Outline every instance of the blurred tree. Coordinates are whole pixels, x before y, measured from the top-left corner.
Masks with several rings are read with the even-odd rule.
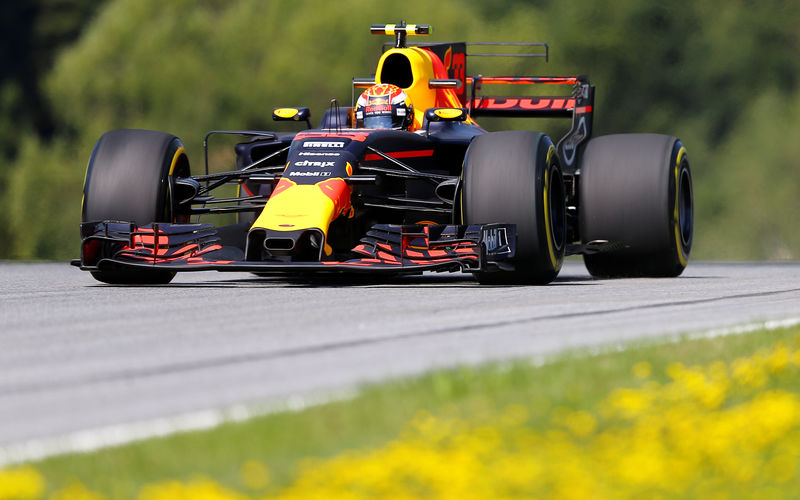
[[[689,0],[668,0],[660,2],[642,2],[638,0],[621,0],[611,3],[590,2],[549,3],[548,18],[552,20],[553,34],[570,34],[560,39],[559,54],[574,70],[588,73],[598,85],[599,132],[650,130],[654,132],[676,133],[674,124],[690,118],[706,121],[706,138],[713,146],[723,141],[741,116],[747,102],[758,93],[773,87],[774,81],[786,93],[797,91],[800,75],[800,35],[800,2],[784,0],[766,0],[756,5],[748,0],[693,2]]]
[[[795,103],[800,90],[800,3],[795,0],[730,0],[642,2],[638,0],[558,2],[554,0],[487,0],[479,2],[408,0],[401,5],[377,2],[367,8],[358,0],[323,3],[309,0],[107,0],[100,10],[101,0],[5,0],[1,27],[7,31],[0,50],[0,146],[9,144],[18,156],[0,202],[0,257],[63,258],[75,255],[82,178],[92,145],[106,129],[124,127],[157,129],[175,133],[185,141],[193,166],[202,164],[201,137],[212,128],[270,128],[272,106],[309,105],[315,122],[334,97],[347,106],[351,99],[350,78],[371,75],[383,40],[368,33],[370,23],[406,21],[433,24],[435,33],[427,40],[505,41],[547,41],[551,48],[550,64],[531,59],[505,62],[480,57],[468,60],[469,74],[588,74],[597,87],[596,133],[653,132],[679,135],[687,146],[694,166],[698,221],[695,256],[737,258],[800,258],[800,243],[786,223],[768,226],[783,250],[775,255],[764,245],[748,246],[741,233],[763,234],[763,221],[774,212],[800,213],[800,173],[788,154],[757,155],[753,153],[783,146],[779,139],[796,130],[796,115],[782,111],[782,102]],[[772,184],[764,180],[759,191],[736,188],[753,181],[753,158],[769,159],[773,174],[784,176],[780,198],[766,195]],[[500,119],[486,127],[538,129],[542,122]],[[20,84],[24,71],[32,73],[36,84]],[[745,217],[746,208],[757,205],[759,217]],[[96,18],[85,32],[81,30],[96,11]]]
[[[30,126],[40,138],[47,140],[53,136],[56,126],[50,103],[42,91],[41,82],[50,69],[59,50],[76,39],[91,15],[104,0],[5,0],[0,7],[0,26],[3,36],[0,40],[0,88],[3,94],[2,113],[7,123],[0,141],[6,158],[15,156],[19,135]]]
[[[58,127],[50,102],[42,87],[42,81],[51,69],[59,51],[68,44],[76,40],[94,12],[105,0],[4,0],[0,5],[0,32],[4,35],[0,39],[0,164],[0,197],[7,192],[7,166],[18,154],[26,136],[33,134],[46,143],[52,139]],[[0,255],[7,255],[12,241],[12,235],[8,234],[7,210],[0,204]]]
[[[50,136],[53,130],[52,121],[48,113],[41,111],[41,93],[39,89],[36,66],[33,59],[34,33],[33,27],[37,9],[35,4],[24,2],[7,2],[2,5],[3,12],[0,16],[0,28],[4,34],[0,48],[0,86],[15,85],[21,98],[16,104],[18,108],[9,110],[20,118],[31,117],[38,131],[43,135]],[[28,113],[19,112],[24,108]]]

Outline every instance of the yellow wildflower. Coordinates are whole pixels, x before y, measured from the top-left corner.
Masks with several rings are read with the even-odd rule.
[[[645,379],[651,376],[652,368],[649,362],[643,361],[637,363],[633,366],[631,371],[634,377],[641,379]]]
[[[50,500],[102,500],[106,498],[102,495],[86,488],[86,486],[81,483],[76,481],[50,495]]]
[[[565,417],[564,424],[575,436],[583,438],[593,433],[597,426],[597,422],[595,418],[591,413],[584,411],[578,411],[574,412],[571,412]]]
[[[141,489],[138,496],[138,500],[249,500],[246,496],[231,490],[225,488],[214,481],[206,478],[195,478],[185,483],[178,481],[166,481],[147,485]]]
[[[32,467],[28,466],[6,469],[0,469],[0,500],[32,500],[40,498],[44,491],[45,483],[41,474]]]
[[[249,490],[261,490],[267,487],[270,481],[270,473],[268,468],[263,464],[255,460],[248,460],[241,465],[240,472],[240,480]]]

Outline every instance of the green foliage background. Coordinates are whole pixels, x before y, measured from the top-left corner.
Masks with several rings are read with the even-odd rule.
[[[552,62],[511,62],[506,67],[470,58],[467,73],[589,74],[597,89],[595,133],[652,132],[677,135],[688,148],[695,180],[696,223],[693,259],[800,259],[800,114],[800,3],[792,0],[621,1],[485,0],[480,2],[408,0],[404,2],[234,0],[38,0],[27,3],[40,7],[36,36],[57,31],[58,23],[68,23],[75,36],[63,38],[39,63],[38,88],[51,126],[44,131],[35,118],[25,117],[24,90],[31,85],[0,78],[0,258],[65,259],[77,256],[82,181],[92,146],[104,131],[114,128],[146,128],[172,132],[184,140],[196,172],[202,164],[202,135],[210,129],[270,129],[273,106],[308,105],[318,120],[332,97],[349,104],[351,77],[372,75],[384,39],[369,34],[369,24],[403,20],[434,25],[433,41],[548,41]],[[30,57],[9,38],[3,40],[3,71],[15,57]],[[535,129],[538,124],[526,120],[491,123],[496,126]],[[22,10],[12,1],[3,7],[4,25]],[[71,5],[81,16],[64,16],[64,5]]]

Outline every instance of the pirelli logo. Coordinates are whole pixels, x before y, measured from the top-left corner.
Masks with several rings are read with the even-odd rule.
[[[345,142],[341,141],[305,141],[303,144],[303,148],[328,148],[326,149],[342,148],[345,146]]]

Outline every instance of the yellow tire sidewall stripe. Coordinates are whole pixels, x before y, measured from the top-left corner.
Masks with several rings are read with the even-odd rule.
[[[169,173],[170,176],[174,174],[174,171],[178,161],[181,156],[185,156],[186,154],[184,147],[180,146],[176,151],[173,156],[170,166]]]
[[[551,145],[548,151],[546,159],[546,165],[544,175],[543,200],[543,209],[545,229],[547,242],[548,252],[551,264],[554,270],[559,271],[563,262],[556,254],[553,242],[549,202],[549,176],[552,159],[555,154],[555,147]]]
[[[673,211],[675,241],[679,261],[682,266],[686,267],[688,263],[688,257],[684,251],[682,245],[682,241],[680,223],[680,204],[680,189],[681,189],[679,176],[680,174],[680,166],[686,153],[686,147],[680,147],[674,167],[675,189],[674,212]]]

